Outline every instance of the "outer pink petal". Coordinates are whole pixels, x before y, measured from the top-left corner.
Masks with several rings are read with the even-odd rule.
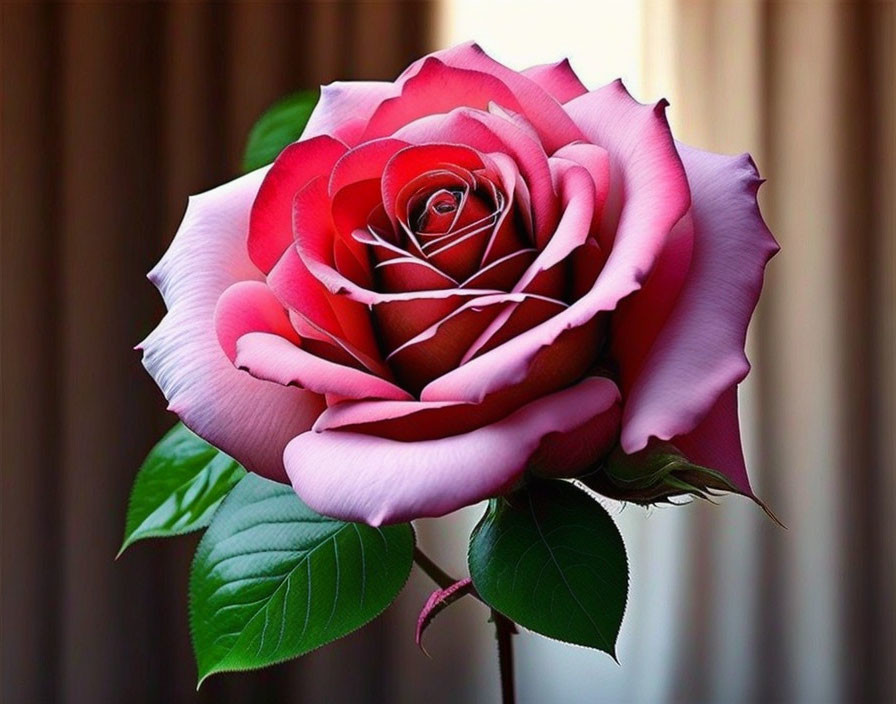
[[[618,438],[621,415],[621,408],[619,404],[614,404],[604,412],[590,419],[577,428],[565,433],[553,433],[543,438],[541,445],[530,461],[530,466],[533,472],[542,476],[557,477],[574,477],[593,469],[603,460],[615,444]]]
[[[601,216],[610,191],[610,161],[608,152],[604,149],[593,144],[578,143],[565,146],[553,155],[559,159],[566,159],[579,164],[585,168],[591,176],[594,186],[596,207],[594,215],[593,228],[596,233],[600,225]]]
[[[625,196],[620,208],[608,259],[593,287],[564,312],[432,382],[421,393],[422,400],[459,400],[480,401],[490,392],[523,381],[529,373],[532,362],[540,350],[553,344],[564,331],[589,323],[599,312],[613,310],[620,300],[640,288],[653,268],[671,228],[687,212],[690,198],[687,180],[664,115],[664,101],[653,107],[635,102],[621,84],[617,82],[568,102],[565,107],[591,141],[607,149],[611,162],[611,180]]]
[[[572,68],[567,58],[553,64],[545,64],[533,66],[523,71],[523,75],[535,82],[559,102],[564,103],[587,92],[587,88],[582,83]]]
[[[750,156],[729,157],[696,150],[682,145],[680,149],[691,186],[694,238],[690,269],[675,305],[651,349],[626,398],[621,443],[627,453],[643,449],[651,436],[667,439],[690,432],[715,404],[720,395],[745,377],[750,367],[744,352],[747,327],[760,293],[765,265],[779,247],[761,218],[755,195],[761,182]]]
[[[370,117],[383,101],[398,94],[401,88],[392,82],[366,81],[357,81],[341,82],[337,81],[321,87],[321,96],[303,132],[302,139],[323,135],[333,136],[351,146],[356,145]]]
[[[674,438],[673,442],[693,463],[716,469],[726,475],[733,484],[747,495],[753,496],[746,470],[741,443],[738,420],[736,387],[732,386],[721,394],[716,402],[698,425],[687,434]]]
[[[620,396],[615,385],[607,379],[591,377],[572,387],[533,402],[499,422],[467,433],[436,440],[401,442],[355,433],[336,431],[310,432],[300,435],[287,446],[283,459],[296,493],[314,509],[326,515],[378,525],[444,514],[507,490],[521,476],[545,435],[570,431],[612,408]]]
[[[281,453],[289,440],[310,427],[324,407],[323,398],[306,391],[264,382],[234,368],[218,341],[213,318],[217,301],[224,290],[237,281],[263,278],[247,256],[246,243],[250,207],[266,170],[262,169],[191,199],[184,220],[170,249],[149,275],[162,294],[169,311],[158,327],[142,342],[143,363],[159,385],[174,411],[192,430],[242,463],[246,468],[277,480],[285,478]]]
[[[611,319],[611,354],[619,366],[619,379],[623,394],[627,397],[660,331],[667,320],[689,271],[693,246],[693,220],[689,213],[675,225],[667,239],[657,264],[641,290],[622,301]]]

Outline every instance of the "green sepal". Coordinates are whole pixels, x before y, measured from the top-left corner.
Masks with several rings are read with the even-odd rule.
[[[766,504],[753,494],[742,491],[718,470],[692,463],[679,449],[669,442],[653,441],[645,449],[628,455],[618,445],[597,470],[576,478],[590,489],[609,498],[643,505],[675,503],[674,499],[692,497],[710,501],[723,493],[733,493],[745,496],[755,502],[777,525],[783,525]]]

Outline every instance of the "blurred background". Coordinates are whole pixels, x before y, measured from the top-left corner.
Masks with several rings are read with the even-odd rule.
[[[5,704],[151,702],[491,702],[499,696],[494,641],[485,610],[466,599],[427,633],[429,660],[412,643],[417,611],[434,586],[417,573],[387,616],[334,645],[267,671],[212,677],[197,695],[187,627],[186,583],[196,536],[137,545],[116,562],[129,488],[143,456],[173,420],[132,346],[156,324],[164,307],[144,275],[168,245],[190,195],[236,176],[247,131],[260,113],[281,94],[338,79],[391,78],[423,52],[471,38],[516,69],[566,56],[591,88],[621,75],[640,101],[668,97],[674,133],[685,142],[725,153],[751,152],[768,182],[760,192],[764,213],[783,250],[772,262],[749,342],[754,369],[742,393],[742,421],[753,484],[789,527],[781,531],[745,500],[650,511],[613,506],[630,552],[633,584],[616,664],[606,656],[523,633],[516,641],[520,702],[896,702],[896,174],[896,6],[887,0],[831,1],[544,0],[408,2],[386,1],[211,4],[150,3],[42,4],[2,3],[2,361],[2,700]],[[481,508],[420,526],[423,545],[458,574],[464,573],[465,537]]]

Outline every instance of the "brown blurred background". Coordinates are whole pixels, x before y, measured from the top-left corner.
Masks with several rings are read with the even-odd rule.
[[[131,347],[155,325],[164,308],[144,276],[173,236],[188,197],[237,175],[246,134],[257,116],[281,94],[337,79],[392,78],[413,58],[452,39],[459,26],[486,44],[512,36],[527,63],[535,63],[550,20],[553,45],[564,48],[565,31],[584,64],[608,30],[637,63],[609,70],[634,71],[640,100],[669,96],[675,134],[688,143],[729,153],[751,150],[768,182],[762,193],[764,212],[784,251],[772,262],[750,344],[755,370],[743,392],[743,421],[751,475],[790,529],[779,531],[744,501],[649,512],[615,508],[631,554],[633,587],[620,645],[620,667],[600,655],[522,634],[517,652],[520,702],[880,702],[896,700],[896,435],[896,163],[896,6],[887,0],[778,2],[657,0],[602,2],[433,3],[388,1],[211,4],[2,4],[2,573],[2,700],[5,704],[151,702],[460,702],[496,700],[497,670],[485,613],[464,603],[428,633],[430,661],[412,645],[416,610],[433,587],[417,574],[387,616],[352,636],[292,663],[259,672],[212,677],[197,695],[187,628],[186,583],[195,537],[139,544],[115,563],[132,476],[144,455],[173,419]],[[478,513],[472,509],[449,521],[421,526],[422,539],[459,574],[463,568],[463,536]]]

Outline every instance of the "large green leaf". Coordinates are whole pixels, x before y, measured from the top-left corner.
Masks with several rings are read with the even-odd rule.
[[[390,604],[404,586],[412,566],[414,535],[408,523],[379,528],[322,517],[303,504],[290,487],[248,474],[223,503],[197,549],[190,580],[190,622],[200,681],[215,672],[257,668],[298,656],[345,635],[372,620]]]
[[[256,123],[250,132],[243,160],[244,171],[249,172],[272,162],[283,148],[299,139],[319,97],[318,91],[301,91],[283,98],[266,111]]]
[[[628,572],[624,543],[612,519],[601,505],[567,481],[540,482],[504,498],[492,500],[485,515],[473,533],[468,557],[471,577],[478,593],[489,605],[526,628],[552,638],[599,649],[615,657],[615,646],[627,600]]]
[[[235,461],[194,434],[179,422],[162,439],[150,452],[138,473],[133,486],[127,514],[124,540],[119,555],[136,540],[152,537],[170,537],[206,527],[222,499],[245,474],[245,470]]]

